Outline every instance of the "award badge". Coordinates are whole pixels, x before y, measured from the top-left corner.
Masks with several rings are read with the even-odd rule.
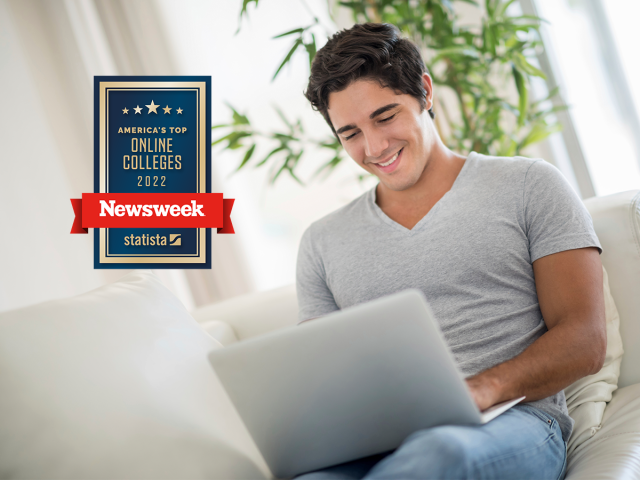
[[[88,228],[94,228],[94,268],[211,269],[211,228],[216,228],[218,233],[234,233],[230,215],[234,199],[223,199],[223,193],[211,193],[211,77],[201,76],[138,77],[134,76],[95,76],[94,81],[94,193],[82,193],[82,199],[71,199],[76,216],[71,233],[88,233]]]

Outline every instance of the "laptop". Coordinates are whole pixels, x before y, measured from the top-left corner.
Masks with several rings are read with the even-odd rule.
[[[477,425],[486,423],[521,401],[523,397],[499,404],[484,412],[479,411],[472,397],[422,293],[417,290],[407,290],[247,340],[211,352],[208,358],[273,474],[280,479],[396,449],[411,433],[422,429],[445,424]]]

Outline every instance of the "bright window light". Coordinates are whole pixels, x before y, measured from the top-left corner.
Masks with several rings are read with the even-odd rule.
[[[611,69],[607,65],[606,50],[603,46],[594,23],[594,14],[585,0],[535,0],[539,15],[551,23],[546,28],[550,43],[547,47],[555,58],[558,77],[565,100],[568,104],[597,195],[599,196],[640,188],[640,143],[632,123],[628,121],[629,112],[637,117],[640,105],[640,64],[637,53],[639,34],[637,27],[632,23],[640,11],[640,4],[635,0],[608,0],[601,3],[606,18],[600,18],[613,36],[610,47],[615,49],[622,67],[621,73],[632,95],[621,108],[620,91],[614,91],[616,84]],[[630,108],[629,102],[635,102],[635,108]]]

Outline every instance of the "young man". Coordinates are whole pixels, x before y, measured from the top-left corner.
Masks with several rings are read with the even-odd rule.
[[[380,179],[377,186],[344,207],[310,225],[301,241],[297,269],[297,285],[301,322],[412,287],[423,290],[480,410],[500,402],[525,395],[527,404],[518,405],[484,426],[445,426],[417,431],[394,451],[303,475],[305,479],[320,478],[415,479],[438,478],[562,478],[566,467],[566,444],[574,423],[568,414],[563,389],[578,379],[598,371],[604,362],[606,340],[600,247],[589,214],[560,172],[543,160],[489,157],[474,152],[465,157],[450,151],[440,139],[434,125],[432,81],[414,44],[400,38],[397,28],[386,24],[363,24],[335,34],[315,57],[306,95],[314,108],[320,111],[353,161]]]

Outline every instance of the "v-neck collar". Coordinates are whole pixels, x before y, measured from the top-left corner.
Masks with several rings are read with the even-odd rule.
[[[451,188],[441,197],[427,213],[424,217],[423,217],[410,229],[403,226],[393,220],[385,214],[376,202],[376,191],[378,184],[375,185],[368,193],[368,202],[378,216],[382,221],[398,231],[408,236],[412,235],[421,230],[428,220],[440,206],[446,198],[456,187],[460,182],[466,171],[471,159],[475,156],[475,152],[471,152],[467,157]]]

